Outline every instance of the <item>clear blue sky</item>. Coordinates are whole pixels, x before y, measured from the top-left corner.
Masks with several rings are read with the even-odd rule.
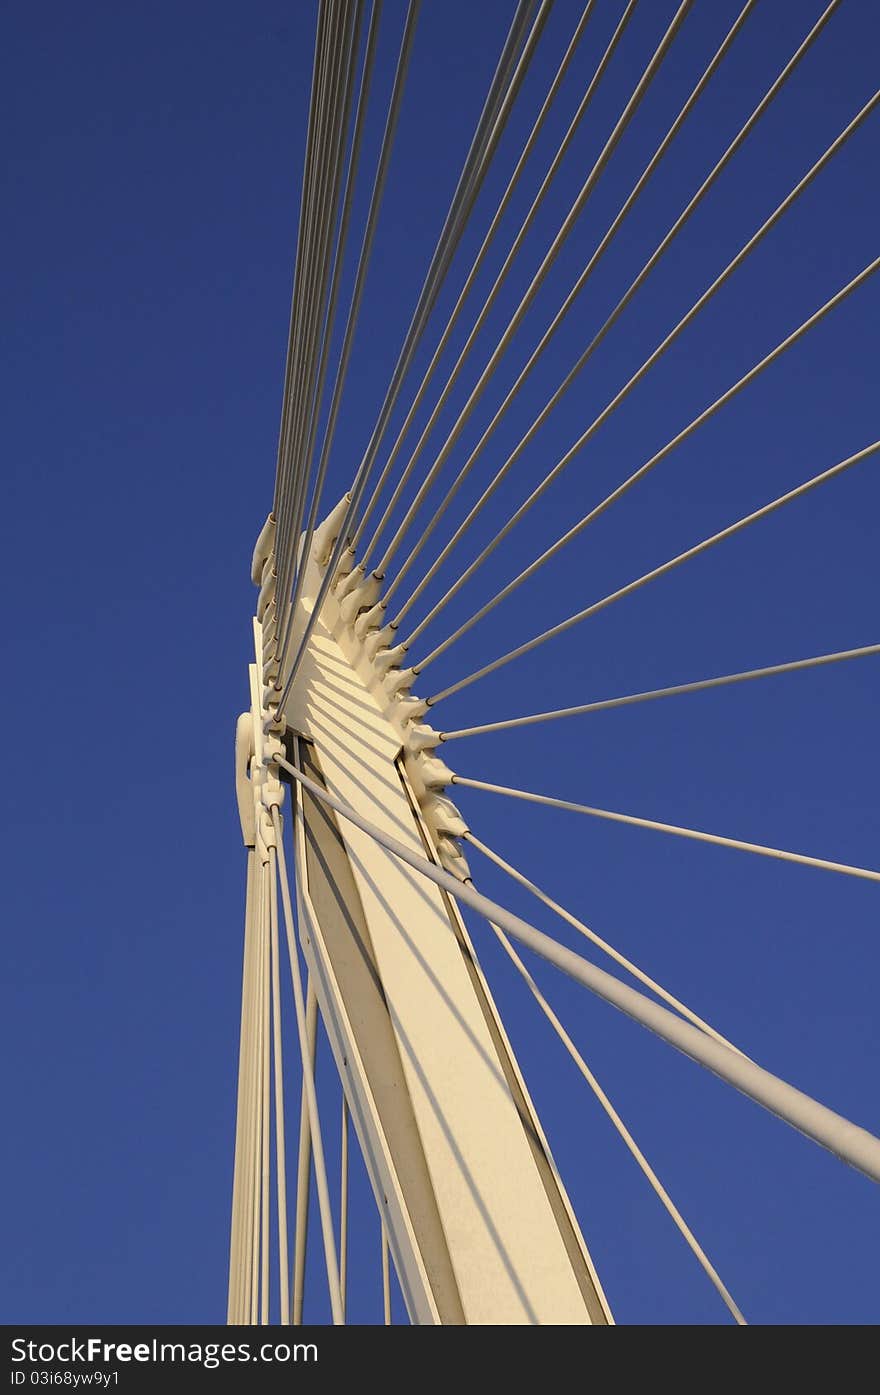
[[[0,996],[5,1120],[0,1318],[9,1321],[220,1321],[225,1310],[244,870],[232,785],[232,730],[246,699],[252,543],[271,498],[314,24],[313,3],[50,4],[7,8],[0,94],[8,146],[4,178],[4,641],[5,819]],[[656,975],[756,1059],[872,1130],[877,1130],[877,886],[469,793],[461,802],[476,832]],[[459,744],[448,754],[459,772],[866,866],[880,866],[876,721],[880,663],[875,660]],[[880,1211],[874,1186],[543,967],[539,978],[746,1313],[759,1322],[877,1321]],[[445,704],[437,725],[455,726],[876,642],[878,477],[876,460]],[[880,284],[871,282],[436,667],[435,690],[876,438]],[[877,254],[879,125],[876,113],[431,632],[438,640]],[[876,88],[880,25],[874,0],[848,0],[522,462],[462,552],[462,562],[553,463]],[[509,0],[425,4],[327,499],[346,488],[372,425],[513,8]],[[473,928],[618,1321],[713,1322],[726,1314],[482,926]],[[821,11],[820,0],[763,0],[452,513],[461,517]],[[464,457],[740,8],[739,0],[699,0],[453,460]],[[673,11],[672,0],[643,0],[464,379],[472,383]],[[440,305],[448,310],[581,7],[559,0]],[[479,287],[486,291],[622,7],[601,0]],[[366,1319],[379,1315],[374,1221],[353,1254],[352,1301]],[[474,859],[480,887],[555,933],[569,933]],[[387,94],[404,5],[386,4],[376,93]],[[376,100],[365,154],[368,171],[381,131]],[[310,1316],[327,1319],[319,1287]]]

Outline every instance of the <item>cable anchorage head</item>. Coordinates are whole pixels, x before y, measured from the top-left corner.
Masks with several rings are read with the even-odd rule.
[[[435,755],[441,735],[422,720],[428,710],[428,702],[411,692],[420,669],[405,665],[407,645],[397,641],[397,626],[386,622],[387,604],[381,594],[384,577],[356,562],[353,546],[348,545],[328,596],[324,619],[330,633],[398,735],[402,766],[439,864],[463,883],[470,880],[470,869],[458,840],[464,836],[468,828],[457,807],[443,793],[455,777],[447,765]],[[342,501],[316,531],[310,558],[302,562],[326,571],[342,524],[346,501]],[[272,727],[267,719],[262,728],[266,733],[264,762],[267,769],[277,769],[274,758],[282,751],[280,739],[286,726],[282,721]],[[263,701],[271,715],[281,692],[270,685],[264,690]],[[265,654],[265,679],[273,675],[272,650]]]

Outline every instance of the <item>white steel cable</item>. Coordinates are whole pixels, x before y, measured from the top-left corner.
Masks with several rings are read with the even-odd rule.
[[[386,600],[390,599],[419,555],[472,469],[489,439],[578,298],[590,277],[665,155],[669,147],[729,50],[757,0],[747,1],[683,105],[556,313],[462,467],[431,513],[409,553],[385,593]],[[422,581],[394,619],[397,626],[428,583],[429,577]],[[571,373],[551,400],[554,405],[565,392],[575,374]],[[542,422],[553,408],[546,405],[541,415]],[[489,490],[498,487],[494,481]],[[531,431],[539,428],[533,423]]]
[[[280,498],[275,514],[276,525],[272,561],[276,634],[286,625],[292,568],[295,564],[297,536],[308,490],[308,463],[304,449],[304,434],[313,396],[315,363],[318,357],[333,234],[336,223],[344,137],[340,104],[350,102],[354,57],[350,34],[345,57],[341,49],[330,64],[321,67],[322,97],[319,109],[325,117],[325,139],[315,152],[317,167],[315,192],[303,191],[309,198],[310,215],[307,227],[309,240],[303,260],[302,297],[294,321],[295,352],[289,420],[284,429],[285,444]],[[347,70],[344,82],[341,65],[345,60]]]
[[[228,1322],[237,1324],[247,1322],[246,1286],[249,1269],[246,1219],[249,1191],[251,1090],[250,1081],[252,1042],[252,1011],[255,899],[257,892],[257,876],[253,849],[248,848],[243,948],[239,1061],[229,1272]]]
[[[271,811],[276,840],[279,879],[281,888],[303,1074],[308,1106],[312,1150],[330,1300],[334,1326],[344,1322],[332,1212],[320,1124],[314,1075],[310,1065],[310,1053],[306,1029],[305,1008],[293,913],[283,845],[281,820],[277,805]]]
[[[485,896],[387,834],[331,792],[310,779],[297,767],[279,756],[276,763],[291,774],[297,782],[400,859],[468,907],[501,927],[505,932],[603,999],[831,1152],[876,1181],[880,1181],[880,1140],[745,1057],[726,1047],[674,1013],[604,971]]]
[[[339,1245],[340,1267],[340,1287],[343,1315],[345,1320],[347,1305],[348,1230],[348,1210],[349,1188],[348,1178],[349,1162],[349,1126],[347,1101],[343,1090],[342,1103],[340,1149],[340,1238]]]
[[[563,709],[553,713],[534,714],[533,716],[517,719],[511,719],[506,722],[488,724],[483,727],[467,728],[457,732],[443,734],[447,738],[471,734],[482,731],[500,729],[511,726],[524,725],[537,721],[548,720],[552,717],[560,717],[577,713],[598,710],[605,707],[622,706],[632,702],[643,701],[651,698],[670,695],[677,692],[685,692],[696,691],[706,687],[718,686],[725,683],[733,683],[760,676],[767,676],[773,673],[790,671],[797,668],[810,666],[816,664],[831,662],[838,659],[875,652],[880,646],[868,646],[860,650],[843,651],[839,654],[820,656],[814,660],[807,660],[797,661],[791,664],[779,665],[763,670],[754,670],[746,673],[727,675],[720,678],[704,680],[693,684],[683,684],[673,688],[659,689],[649,693],[631,695],[617,699],[609,699],[604,702],[583,704],[578,707]],[[345,1302],[345,1273],[347,1262],[343,1237],[347,1235],[347,1187],[345,1189],[341,1202],[342,1211],[340,1221],[340,1299],[344,1318]],[[812,865],[831,866],[837,870],[848,871],[855,871],[858,876],[860,869],[847,868],[838,864],[818,863],[814,860],[803,858],[796,854],[785,854],[773,849],[763,849],[756,845],[746,845],[736,845],[743,846],[750,850],[763,852],[784,857],[792,857],[796,860],[803,861],[809,861]],[[664,829],[668,831],[682,833],[688,836],[693,836],[715,841],[731,842],[731,840],[721,840],[712,835],[699,834],[692,830],[682,830],[668,825],[652,824],[648,826]],[[632,590],[638,584],[657,575],[671,565],[676,564],[687,556],[692,556],[696,550],[701,550],[704,545],[700,544],[698,549],[693,549],[677,558],[670,564],[664,564],[663,568],[657,569],[645,578],[640,578],[638,583],[632,583]],[[384,1284],[387,1294],[388,1290],[387,1251],[387,1236],[383,1230],[383,1263],[385,1267]],[[267,1211],[268,1187],[264,1186],[261,1196],[263,1209],[262,1219],[265,1227]],[[346,1105],[343,1099],[343,1130],[345,1134],[344,1150],[345,1154],[345,1167],[347,1171],[347,1158]],[[618,817],[628,819],[628,816],[613,815],[608,811],[587,810],[585,805],[584,812],[592,812],[614,818]],[[263,1113],[261,1134],[268,1129],[269,1113],[267,1108]],[[495,930],[504,940],[507,950],[516,957],[514,952],[506,941],[503,931],[492,922]],[[265,1167],[268,1154],[268,1140],[264,1140],[261,1161]],[[263,1244],[261,1255],[264,1262],[268,1262],[268,1239]],[[880,880],[880,874],[865,872],[861,868],[861,874],[868,876],[875,880]],[[277,1067],[280,1063],[280,1055],[276,1045],[276,1090],[277,1088]],[[707,544],[719,540],[720,537],[729,535],[727,529],[723,534],[717,535],[712,540],[707,540]],[[267,1286],[264,1279],[262,1286],[263,1301],[266,1302]],[[811,487],[819,480],[809,482],[800,489]],[[266,1048],[268,1052],[268,1023],[266,1033]],[[264,1082],[265,1087],[268,1088],[268,1070]],[[853,463],[853,460],[861,457],[855,457],[850,462],[841,462],[841,466],[848,463]],[[400,581],[400,572],[395,580],[395,585]],[[316,498],[317,486],[313,495],[313,505]],[[880,94],[877,94],[871,103],[876,102]],[[320,797],[320,790],[315,790],[316,797]],[[516,655],[504,656],[504,661]],[[766,508],[775,507],[780,501],[776,501],[773,505]],[[786,499],[801,491],[794,491],[792,495],[785,497]],[[528,972],[523,966],[523,971],[528,977]],[[275,925],[277,930],[277,906]],[[434,701],[446,694],[440,694]],[[585,613],[581,613],[578,618],[582,618]],[[289,632],[285,635],[285,639],[289,638]],[[277,957],[273,967],[277,967]],[[818,478],[827,478],[828,471],[826,475]],[[584,520],[578,527],[584,526]],[[386,1298],[386,1304],[389,1304],[389,1298]],[[624,588],[627,593],[631,588]],[[540,637],[542,639],[550,636],[547,635]],[[724,1038],[719,1039],[724,1045]],[[609,1001],[613,1001],[613,997],[609,997]],[[308,1109],[308,1103],[306,1099],[306,1109]],[[828,10],[834,9],[833,4]],[[569,622],[564,622],[566,628]],[[877,447],[870,447],[871,451]],[[576,618],[572,617],[572,624]],[[749,522],[754,517],[750,516]],[[618,593],[612,598],[617,598]],[[305,1085],[304,1088],[304,1100],[305,1098]],[[739,523],[733,528],[739,527]],[[518,581],[525,578],[517,578]],[[647,821],[636,821],[643,823]],[[759,510],[759,514],[764,512]],[[479,674],[471,677],[480,676]],[[275,1020],[273,1016],[273,1024]]]
[[[391,1325],[390,1271],[388,1238],[384,1220],[381,1220],[381,1251],[384,1325]]]
[[[259,1166],[259,1132],[258,1128],[259,1080],[259,910],[262,887],[259,865],[255,870],[255,893],[253,914],[249,1001],[250,1035],[248,1067],[247,1160],[245,1203],[245,1240],[243,1256],[242,1320],[245,1324],[254,1322],[254,1269],[258,1239],[258,1232],[254,1218],[255,1210],[256,1178]]]
[[[720,1276],[684,1219],[595,1076],[523,962],[502,930],[492,922],[489,922],[506,953],[528,986],[535,999],[616,1130],[692,1252],[738,1324],[746,1326],[746,1320]]]
[[[243,1199],[243,1223],[245,1234],[242,1262],[241,1323],[250,1322],[251,1303],[252,1257],[255,1240],[253,1229],[253,1207],[254,1181],[258,1165],[256,1124],[258,1080],[259,938],[259,911],[261,888],[259,863],[255,861],[252,905],[250,911],[250,935],[248,977],[248,1072],[246,1085],[247,1103],[245,1143],[247,1148],[247,1166],[245,1174],[245,1191]]]
[[[294,1262],[291,1303],[292,1325],[302,1326],[305,1286],[305,1272],[310,1201],[311,1155],[311,1139],[307,1093],[304,1081],[301,1087],[300,1130],[298,1159]],[[310,1072],[314,1070],[317,1027],[317,998],[310,975],[306,987],[305,1024],[308,1056],[307,1063]]]
[[[270,1313],[270,1194],[271,1172],[270,1141],[271,1109],[270,1080],[271,1070],[270,991],[270,882],[270,869],[268,864],[263,864],[264,892],[261,933],[261,1106],[261,1220],[260,1321],[262,1325],[268,1325]]]
[[[283,712],[284,705],[294,683],[308,643],[348,542],[378,449],[403,380],[443,281],[501,134],[501,120],[494,121],[503,103],[507,79],[534,0],[520,0],[503,52],[430,265],[379,415],[349,494],[347,507],[324,577],[286,680],[276,694],[278,711]]]
[[[464,426],[478,402],[569,235],[601,175],[657,73],[693,1],[682,0],[651,59],[648,63],[581,189],[522,299],[500,338],[407,512],[376,569],[381,574],[385,573],[400,541],[410,526],[430,488],[449,456]]]
[[[669,572],[678,566],[732,536],[864,460],[880,449],[880,440],[824,471],[648,572],[537,636],[429,699],[431,705],[528,652],[587,618]]]
[[[491,926],[506,953],[528,986],[541,1009],[644,1175],[735,1320],[740,1325],[747,1325],[744,1316],[681,1214],[588,1065],[521,959],[502,930],[490,920]]]
[[[262,1092],[260,1086],[260,1063],[261,1059],[260,1036],[261,1011],[260,996],[260,967],[263,884],[262,867],[256,868],[256,896],[253,943],[253,971],[251,1005],[252,1025],[252,1040],[250,1078],[251,1107],[249,1116],[250,1136],[250,1168],[248,1176],[249,1193],[247,1201],[249,1215],[247,1300],[245,1321],[255,1326],[258,1320],[259,1262],[260,1229],[259,1220],[260,1152],[262,1133],[260,1119]]]
[[[438,572],[602,342],[764,111],[784,84],[840,0],[829,6],[657,247],[615,307],[487,486],[401,609],[394,623],[398,623]],[[652,367],[826,166],[872,111],[879,97],[876,93],[838,136],[655,349],[536,488],[413,631],[413,638],[419,635],[500,544]],[[507,405],[507,399],[464,466],[469,471]],[[582,275],[586,276],[591,268],[589,262]]]
[[[265,945],[267,881],[265,864],[260,868],[260,904],[259,909],[257,975],[255,1001],[256,1035],[256,1105],[254,1119],[255,1148],[252,1275],[251,1318],[252,1326],[262,1322],[262,1295],[265,1291],[263,1258],[267,1251],[268,1227],[263,1218],[265,1213],[263,1199],[268,1180],[266,1161],[266,1065],[265,1054],[267,1042],[265,1004],[266,960]]]
[[[345,52],[335,77],[334,92],[335,101],[323,187],[323,198],[318,215],[321,232],[317,262],[309,291],[305,332],[302,337],[305,346],[304,361],[300,369],[301,393],[291,448],[298,484],[290,499],[282,501],[276,533],[276,602],[285,607],[290,588],[309,485],[310,461],[308,436],[310,419],[319,404],[315,402],[316,383],[323,346],[328,349],[332,325],[329,320],[331,308],[327,298],[334,240],[333,234],[339,221],[336,243],[338,248],[344,230],[341,225],[340,202],[344,150],[352,103],[363,2],[358,0],[354,28],[349,30]]]
[[[300,369],[298,431],[290,451],[293,462],[306,464],[304,446],[309,422],[315,409],[314,394],[316,368],[331,319],[328,309],[330,297],[326,294],[328,279],[332,279],[339,261],[344,235],[344,192],[340,204],[340,193],[344,184],[349,185],[357,130],[357,118],[352,128],[348,162],[344,159],[346,147],[349,143],[349,129],[363,18],[364,0],[357,0],[348,23],[345,47],[338,54],[328,76],[325,100],[327,111],[326,149],[321,152],[313,217],[314,261],[313,273],[307,285],[301,336],[306,353]]]
[[[416,667],[417,673],[448,649],[451,645],[530,577],[547,561],[625,493],[641,478],[761,372],[880,267],[879,257],[860,273],[749,372],[717,399],[653,456],[462,625]],[[867,457],[877,449],[877,442],[864,449],[711,537],[625,587],[546,631],[434,696],[431,701],[436,702],[568,629],[581,620],[691,557],[729,536]]]
[[[344,182],[341,207],[322,334],[319,364],[302,454],[303,476],[307,483],[311,464],[326,381],[349,228],[373,71],[381,10],[381,0],[374,0],[365,48],[364,59],[354,116],[351,143]],[[306,540],[301,549],[298,545],[299,525],[295,520],[292,532],[294,565],[297,554],[307,558],[322,493],[327,466],[327,452],[322,451],[314,481],[306,531]],[[361,11],[359,6],[353,44],[354,53],[358,51]],[[295,611],[298,596],[296,590],[290,608]],[[301,570],[296,576],[296,587],[301,590]]]
[[[306,250],[312,183],[322,64],[324,56],[324,39],[329,7],[321,2],[317,10],[317,24],[313,57],[310,97],[302,180],[303,194],[300,203],[284,380],[281,417],[277,450],[275,488],[273,509],[277,515],[284,478],[284,467],[293,385],[293,367],[297,336],[295,320],[299,312],[302,290],[303,262]]]
[[[295,680],[305,649],[346,546],[381,438],[412,354],[417,344],[485,173],[500,134],[500,122],[492,124],[503,98],[507,78],[534,0],[520,0],[479,122],[430,265],[378,419],[349,494],[345,516],[332,552],[328,567],[287,679],[275,693],[280,711]],[[420,0],[411,0],[407,18],[407,33],[411,33],[410,20],[414,26]]]
[[[386,176],[408,62],[417,11],[411,7],[407,13],[372,185],[343,341],[337,368],[332,399],[338,411],[338,400],[345,374],[361,293]],[[374,0],[367,40],[352,146],[352,169],[355,165],[354,152],[355,141],[359,143],[358,118],[363,122],[365,117],[382,9],[382,0]],[[327,433],[332,438],[332,429],[335,425],[335,413],[332,407],[325,428],[324,452],[328,451]]]
[[[317,196],[317,166],[324,164],[323,157],[326,72],[330,42],[327,38],[332,11],[330,5],[322,3],[318,5],[318,23],[313,64],[309,119],[300,205],[286,357],[283,384],[273,509],[273,516],[283,538],[289,508],[288,499],[299,491],[301,463],[294,467],[292,455],[292,435],[299,410],[302,382],[300,365],[307,341],[302,328],[305,301],[313,279],[314,207]],[[277,574],[277,560],[272,565]]]
[[[711,1037],[739,1054],[743,1054],[733,1043],[719,1033],[700,1017],[585,924],[548,895],[481,840],[470,829],[462,836],[482,854],[527,890],[538,900],[595,945],[669,1006]]]
[[[302,563],[297,570],[288,615],[293,618],[302,592],[305,564],[308,559],[324,485],[351,349],[395,132],[409,55],[409,45],[404,41],[395,78],[383,143],[358,261],[313,489],[304,540],[301,547],[294,531],[294,558],[298,553]],[[333,323],[340,285],[344,250],[351,213],[378,35],[381,0],[374,0],[366,44],[364,63],[354,122],[351,153],[347,173],[327,317],[327,326],[308,442],[304,459],[309,462],[313,455],[320,405],[324,392],[331,340],[329,329]],[[290,619],[275,647],[283,662],[286,657],[291,623]]]
[[[421,0],[410,0],[403,31],[362,239],[357,266],[324,434],[318,468],[322,478],[327,468],[337,423],[377,226],[387,180],[410,62]],[[287,658],[295,609],[290,605],[280,647],[280,661],[283,666]]]
[[[880,644],[829,653],[770,666],[587,703],[440,733],[443,742],[461,738],[513,729],[554,720],[614,709],[676,695],[688,694],[765,677],[771,677],[848,660],[880,654]]]
[[[880,871],[873,870],[714,834],[570,801],[473,779],[455,774],[452,781],[455,785],[507,796],[529,802],[654,831],[658,831],[719,846],[756,854],[766,857],[880,883]]]
[[[382,489],[425,394],[460,313],[483,263],[524,168],[529,158],[576,50],[597,0],[588,0],[524,145],[471,268],[398,434],[375,490],[377,498]],[[356,548],[373,506],[371,501],[352,537],[352,546]],[[527,56],[525,50],[520,62]],[[532,35],[537,31],[534,25]]]
[[[548,12],[543,3],[521,54],[522,37],[538,0],[520,0],[515,14],[439,237],[384,400],[361,466],[371,471],[416,346],[422,334],[471,212],[509,115]],[[387,462],[357,524],[351,532],[352,548],[364,529],[386,480],[390,466]],[[524,66],[519,60],[520,56],[527,58]]]
[[[284,1097],[278,921],[277,857],[274,849],[270,848],[270,936],[272,991],[272,1003],[276,1169],[280,1323],[286,1327],[290,1321],[290,1285],[288,1255],[288,1228]]]
[[[633,13],[638,0],[628,0],[622,16],[605,49],[533,200],[461,350],[405,468],[364,552],[362,562],[366,566],[397,505],[426,441],[431,433],[516,258],[577,131],[588,109]],[[523,161],[521,157],[488,232],[439,346],[436,358],[441,352],[463,299],[471,285],[501,214],[505,207]],[[372,500],[352,541],[353,548],[357,546],[373,506],[388,478],[400,445],[422,394],[421,388],[377,483]],[[384,568],[380,562],[376,570],[383,572]],[[522,155],[530,148],[528,141]],[[538,274],[545,270],[543,262]]]
[[[253,877],[253,852],[248,848],[246,867],[245,932],[244,936],[240,1021],[239,1058],[237,1089],[236,1126],[234,1155],[227,1307],[227,1324],[239,1321],[237,1287],[239,1282],[240,1242],[240,1198],[244,1156],[242,1132],[244,1097],[244,1064],[247,1028],[246,1012],[247,1008],[247,930],[248,906]]]
[[[317,291],[336,219],[330,214],[338,196],[338,177],[341,172],[341,151],[339,147],[341,107],[348,97],[348,83],[343,96],[340,70],[347,59],[351,69],[351,23],[355,10],[347,3],[337,13],[330,7],[333,18],[340,21],[318,68],[317,131],[302,197],[306,212],[302,257],[295,277],[292,328],[293,357],[286,370],[285,383],[290,389],[285,395],[282,414],[283,449],[280,460],[281,479],[275,516],[281,536],[275,540],[286,556],[289,551],[292,528],[290,520],[304,485],[304,463],[298,450],[302,418],[311,380],[311,365],[316,350],[321,298]]]

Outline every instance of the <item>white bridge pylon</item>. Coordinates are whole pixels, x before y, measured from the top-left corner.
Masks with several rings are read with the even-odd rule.
[[[609,1323],[612,1316],[455,900],[298,786],[296,790],[295,863],[301,941],[412,1321],[432,1323]],[[417,854],[469,875],[451,835],[464,829],[453,806],[437,792],[449,775],[430,752],[431,730],[411,721],[423,705],[400,690],[400,670],[387,671],[375,657],[380,632],[354,623],[372,597],[355,572],[348,595],[344,578],[329,594],[310,639],[284,714],[288,730],[298,734],[299,763],[337,797]],[[319,589],[332,537],[326,526],[316,534],[294,623],[294,653]]]
[[[441,735],[420,721],[428,705],[410,693],[416,671],[399,667],[404,651],[383,619],[379,577],[358,567],[328,575],[345,500],[315,534],[289,625],[291,660],[277,655],[271,517],[259,540],[251,573],[263,580],[254,625],[257,663],[251,666],[251,712],[239,719],[236,747],[239,806],[249,865],[239,1105],[230,1268],[230,1321],[269,1321],[270,1058],[274,1059],[281,1321],[301,1322],[311,1150],[314,1161],[334,1322],[345,1321],[348,1120],[356,1129],[382,1224],[384,1277],[387,1239],[411,1320],[420,1323],[611,1323],[610,1310],[460,914],[458,900],[485,916],[505,943],[504,931],[868,1176],[880,1180],[880,1140],[761,1068],[615,951],[608,951],[676,1010],[645,997],[475,891],[459,839],[486,850],[442,791],[459,779],[433,754]],[[277,880],[284,904],[303,1070],[303,1087],[293,1289],[288,1289]],[[337,1257],[313,1074],[316,1007],[320,1007],[344,1091],[340,1266]],[[736,1321],[745,1321],[725,1286],[520,963],[534,994]],[[303,994],[282,838],[283,771],[293,776],[294,859],[301,945],[309,968],[309,994]]]
[[[880,1182],[880,1139],[767,1070],[621,951],[486,842],[447,797],[459,786],[476,806],[486,796],[632,827],[877,885],[880,870],[639,811],[602,808],[451,771],[437,753],[459,740],[777,677],[879,654],[877,642],[705,675],[605,697],[579,693],[542,712],[501,714],[439,733],[425,722],[446,698],[562,639],[597,615],[739,536],[853,469],[877,464],[880,441],[847,444],[834,461],[672,556],[559,619],[421,700],[411,689],[446,654],[667,459],[867,285],[880,268],[877,256],[814,304],[748,368],[680,422],[538,555],[518,561],[513,576],[423,654],[420,641],[505,541],[613,417],[769,235],[782,237],[805,193],[851,140],[865,141],[880,91],[856,93],[852,111],[814,149],[807,134],[791,146],[799,177],[741,245],[658,341],[644,336],[630,306],[706,197],[731,198],[721,179],[731,160],[755,157],[757,129],[843,7],[842,0],[816,0],[772,82],[706,173],[679,150],[688,199],[599,327],[570,313],[648,185],[675,156],[677,136],[734,47],[766,48],[763,7],[745,0],[636,181],[557,307],[549,274],[631,123],[654,119],[640,107],[656,78],[680,86],[666,61],[693,0],[673,0],[666,15],[627,0],[598,64],[589,14],[606,10],[586,0],[521,150],[502,140],[512,110],[532,111],[548,42],[552,49],[551,0],[517,0],[384,394],[344,498],[323,522],[339,423],[405,90],[421,0],[408,0],[364,217],[358,251],[350,249],[364,135],[370,126],[381,4],[319,0],[272,510],[256,544],[250,577],[258,588],[249,708],[236,733],[237,792],[248,865],[228,1313],[230,1322],[303,1322],[309,1203],[314,1180],[333,1323],[347,1321],[350,1132],[355,1129],[376,1200],[384,1321],[391,1322],[390,1255],[414,1323],[609,1323],[613,1319],[461,916],[484,921],[736,1323],[746,1317],[513,944],[549,964],[862,1173]],[[625,313],[638,364],[509,513],[498,491]],[[571,206],[556,180],[569,146],[598,91],[633,66],[611,57],[641,23],[648,61],[630,91],[606,96],[615,121]],[[464,854],[494,867],[636,981],[637,989],[478,890]],[[279,984],[287,951],[302,1075],[295,1223],[288,1238],[283,1048],[294,1032]],[[323,1149],[330,1122],[317,1104],[315,1061],[319,1010],[342,1083],[337,1209]],[[569,71],[583,95],[547,167],[535,145]],[[530,423],[490,479],[487,447],[514,402],[526,403]],[[472,470],[480,473],[476,499],[431,560],[420,556]],[[562,362],[569,350],[557,335],[566,319],[578,353],[547,399],[533,370],[553,341]],[[550,186],[568,210],[534,270],[530,256]],[[464,276],[467,224],[483,227],[491,166],[508,182]],[[500,511],[469,561],[458,549],[469,534],[491,499]],[[454,556],[461,560],[425,614],[414,609]],[[484,362],[482,343],[492,309],[508,321]],[[515,190],[530,209],[510,242],[507,224]],[[799,404],[782,391],[774,447]],[[481,422],[490,381],[505,392],[490,421]],[[442,287],[458,296],[442,327],[437,321]],[[463,432],[470,422],[482,432],[462,462]],[[448,431],[445,417],[454,392],[467,395]],[[457,325],[462,345],[448,373],[445,358]],[[553,313],[534,341],[538,302]],[[480,268],[495,279],[475,304]],[[840,421],[838,374],[827,409]],[[509,384],[510,351],[524,363]],[[815,244],[818,285],[826,254]]]

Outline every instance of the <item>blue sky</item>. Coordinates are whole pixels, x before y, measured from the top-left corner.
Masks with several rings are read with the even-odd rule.
[[[10,11],[0,90],[9,139],[4,188],[5,415],[2,561],[6,610],[2,1027],[7,1121],[0,1312],[5,1321],[221,1321],[225,1311],[244,871],[232,786],[232,735],[246,696],[252,544],[271,499],[314,25],[313,3],[111,5],[100,1]],[[468,792],[460,801],[475,831],[770,1069],[877,1132],[876,1088],[877,886]],[[448,759],[463,774],[871,867],[878,855],[876,711],[880,661],[869,661],[456,744]],[[539,979],[751,1321],[877,1322],[878,1204],[872,1185],[544,967]],[[875,642],[878,479],[875,460],[444,704],[436,725],[455,727]],[[431,670],[434,691],[877,438],[876,277]],[[876,112],[431,630],[431,647],[877,255],[879,126]],[[463,564],[564,451],[875,90],[879,16],[871,0],[848,0],[460,548]],[[328,485],[328,503],[346,488],[368,438],[513,9],[509,0],[425,4]],[[487,935],[471,926],[619,1322],[717,1322],[725,1311]],[[818,0],[762,0],[450,513],[461,518],[820,13]],[[461,463],[741,7],[733,0],[698,1],[452,459]],[[642,1],[442,421],[450,425],[674,10],[671,0]],[[581,9],[558,0],[417,362],[424,367]],[[623,7],[601,0],[475,292],[485,294]],[[389,0],[354,226],[363,219],[404,7]],[[365,1229],[352,1251],[352,1304],[370,1321],[380,1305],[374,1223],[364,1199]],[[569,932],[474,857],[479,888],[565,939]],[[317,1275],[309,1316],[327,1320]]]

